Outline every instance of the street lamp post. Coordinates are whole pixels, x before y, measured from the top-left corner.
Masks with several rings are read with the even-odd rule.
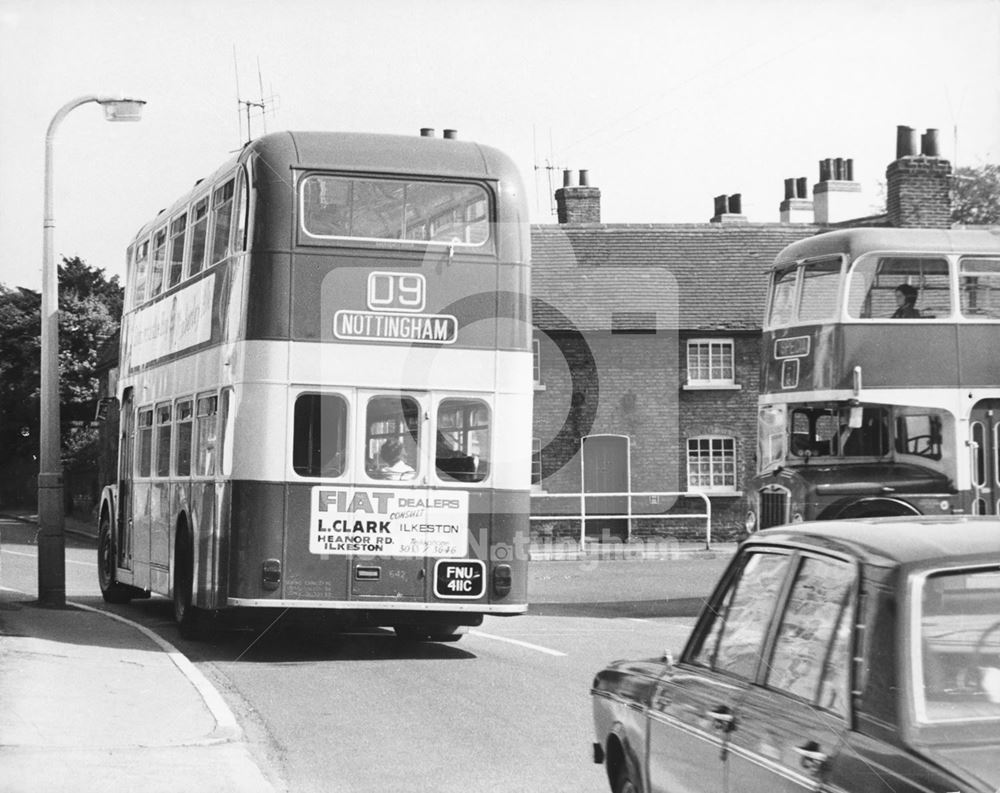
[[[103,106],[108,121],[140,121],[144,100],[94,95],[87,95],[72,100],[59,109],[49,124],[46,137],[45,152],[42,289],[41,293],[40,440],[38,489],[38,582],[39,604],[52,607],[63,607],[65,603],[65,552],[63,486],[61,458],[58,347],[58,273],[54,258],[53,173],[53,144],[57,128],[68,113],[80,105],[95,102]]]

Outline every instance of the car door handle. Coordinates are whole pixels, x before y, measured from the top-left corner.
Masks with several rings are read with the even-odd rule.
[[[735,716],[727,706],[719,706],[708,713],[713,722],[715,728],[725,732],[729,732],[734,728],[735,722]]]
[[[801,758],[801,763],[804,768],[813,771],[818,771],[828,759],[828,755],[820,750],[819,745],[814,741],[810,741],[802,745],[795,747],[795,751]]]

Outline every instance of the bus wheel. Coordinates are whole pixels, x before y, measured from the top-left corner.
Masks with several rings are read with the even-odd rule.
[[[108,513],[103,513],[100,520],[98,543],[98,571],[99,583],[103,599],[108,603],[119,604],[128,603],[134,594],[131,587],[118,583],[115,579],[116,564],[110,519]]]
[[[193,604],[193,549],[190,538],[186,530],[179,530],[176,536],[175,547],[175,561],[173,583],[173,595],[174,617],[182,636],[186,638],[199,638],[201,623],[201,613]]]
[[[459,626],[439,625],[430,626],[412,625],[398,625],[393,628],[398,639],[408,641],[426,641],[454,643],[460,640],[466,631]]]

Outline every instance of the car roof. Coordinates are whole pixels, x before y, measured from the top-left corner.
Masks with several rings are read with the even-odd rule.
[[[973,560],[993,561],[1000,565],[1000,518],[955,515],[951,516],[909,516],[809,522],[767,529],[750,538],[747,544],[772,544],[776,542],[846,553],[872,564],[918,566],[946,561]]]

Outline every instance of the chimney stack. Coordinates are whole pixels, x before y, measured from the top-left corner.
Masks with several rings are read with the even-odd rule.
[[[747,223],[747,218],[742,214],[741,201],[741,194],[737,194],[716,196],[714,199],[714,215],[710,220],[711,223]]]
[[[555,191],[558,224],[590,223],[600,223],[601,219],[600,206],[600,189],[589,185],[589,170],[579,170],[579,183],[575,183],[573,171],[564,170],[563,177],[563,186]]]
[[[853,160],[837,157],[819,161],[819,181],[813,188],[815,222],[819,224],[833,224],[862,217],[866,214],[860,184],[854,180]]]
[[[814,223],[814,202],[808,198],[808,181],[806,177],[800,178],[788,178],[784,180],[785,196],[779,207],[780,223]]]
[[[897,159],[889,165],[886,172],[887,186],[887,214],[889,225],[899,227],[948,228],[951,224],[951,195],[952,167],[949,161],[940,157],[937,129],[929,129],[919,137],[920,147],[919,154],[916,149],[918,133],[909,127],[899,126],[897,130]]]

